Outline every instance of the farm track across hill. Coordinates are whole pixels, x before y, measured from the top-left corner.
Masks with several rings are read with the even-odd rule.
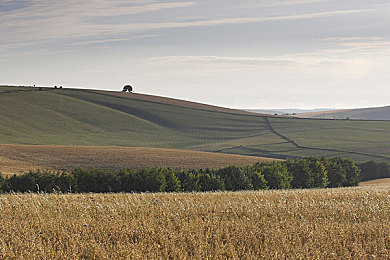
[[[330,120],[288,118],[284,117],[267,117],[263,115],[187,101],[141,94],[92,90],[43,88],[43,92],[36,88],[26,88],[6,86],[0,87],[0,91],[16,91],[0,95],[0,143],[7,144],[94,146],[151,147],[219,152],[255,156],[281,158],[296,158],[308,156],[339,156],[351,158],[356,161],[379,160],[390,161],[390,122],[380,121]]]
[[[295,146],[300,149],[304,149],[318,151],[335,152],[340,153],[353,154],[367,156],[373,157],[379,159],[383,159],[390,160],[390,157],[383,156],[366,153],[352,151],[340,150],[336,149],[318,148],[313,147],[303,146],[297,143],[293,140],[275,130],[271,124],[271,123],[267,117],[263,118],[265,119],[266,124],[273,133],[279,136],[283,139],[287,141]]]

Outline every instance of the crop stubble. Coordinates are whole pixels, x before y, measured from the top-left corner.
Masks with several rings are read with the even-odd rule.
[[[10,194],[0,196],[0,259],[27,259],[172,259],[352,259],[389,259],[390,247],[390,192],[388,187],[358,187],[356,188],[276,191],[169,194],[71,194],[67,195],[55,194]]]
[[[222,168],[233,164],[238,165],[246,165],[255,163],[259,161],[272,161],[273,159],[264,158],[260,157],[235,155],[184,150],[138,147],[89,146],[61,146],[39,145],[0,145],[0,171],[5,175],[17,173],[20,171],[24,171],[40,169],[61,170],[71,170],[77,167],[89,168],[94,167],[110,169],[131,168],[137,168],[164,167],[188,169],[211,168]]]

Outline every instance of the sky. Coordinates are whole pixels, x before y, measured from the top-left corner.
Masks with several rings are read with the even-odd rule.
[[[120,91],[125,84],[133,85],[135,92],[176,98],[235,108],[267,109],[286,108],[352,108],[390,105],[390,2],[386,0],[214,0],[175,1],[139,0],[126,1],[118,0],[87,0],[83,1],[65,0],[0,0],[0,84],[50,86],[59,85],[70,88],[102,89]]]

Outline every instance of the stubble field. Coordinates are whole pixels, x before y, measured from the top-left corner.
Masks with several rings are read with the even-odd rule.
[[[163,194],[81,194],[77,195],[45,194],[12,194],[0,196],[0,259],[227,259],[388,259],[390,255],[390,194],[389,187],[378,187],[374,186],[334,189],[246,192]]]
[[[0,145],[0,172],[4,175],[16,174],[22,171],[26,171],[39,169],[60,170],[72,170],[77,167],[90,168],[94,167],[106,169],[115,169],[130,168],[137,169],[141,168],[162,167],[185,169],[216,168],[222,168],[231,165],[247,165],[262,161],[273,161],[273,159],[251,156],[246,156],[204,152],[184,150],[138,147],[90,146],[27,145]]]

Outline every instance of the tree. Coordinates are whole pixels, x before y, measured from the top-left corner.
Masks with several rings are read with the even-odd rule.
[[[343,186],[346,181],[346,171],[342,164],[342,159],[338,157],[328,160],[326,160],[326,166],[328,170],[328,176],[329,184],[328,186],[333,188],[336,187],[343,187]]]
[[[237,166],[229,166],[229,167],[218,170],[217,173],[224,181],[226,190],[236,191],[241,190],[249,190],[253,188],[253,186],[250,179],[242,168]]]
[[[123,88],[122,92],[128,92],[126,91],[131,92],[133,91],[133,89],[131,85],[125,85]]]
[[[364,181],[382,178],[390,178],[390,164],[385,162],[381,162],[370,161],[359,164],[359,168],[361,169],[361,180]]]
[[[267,182],[267,185],[272,189],[288,189],[291,187],[291,183],[293,179],[292,175],[288,170],[285,164],[284,164],[280,162],[273,162],[271,163],[257,163],[253,165],[255,171],[262,173]]]
[[[361,177],[361,170],[356,166],[355,162],[350,159],[343,159],[343,166],[346,172],[346,179],[342,185],[347,187],[350,186],[356,186],[359,184]]]
[[[292,174],[293,178],[292,183],[291,183],[293,188],[310,188],[313,186],[314,182],[313,175],[309,166],[309,162],[304,159],[300,159],[302,160],[297,160],[293,161],[289,160],[286,163],[289,172]]]

